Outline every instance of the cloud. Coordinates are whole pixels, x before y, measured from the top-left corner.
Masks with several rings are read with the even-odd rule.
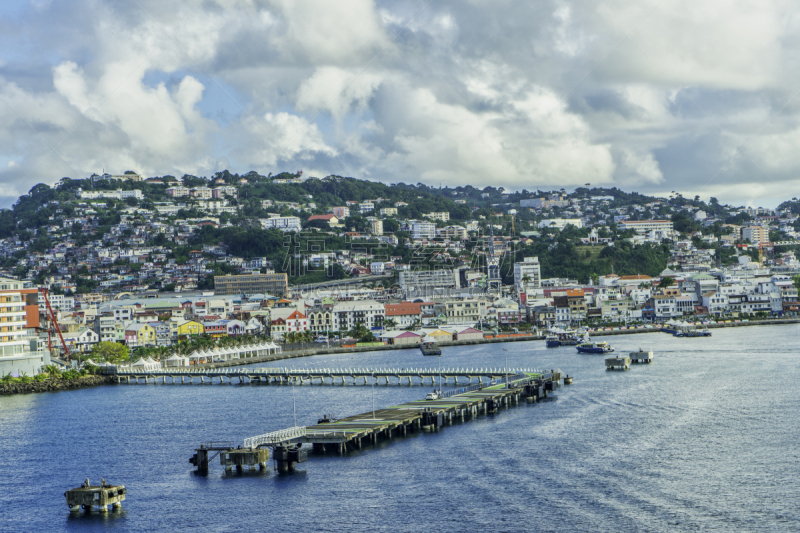
[[[37,2],[13,19],[0,21],[0,161],[0,196],[23,192],[37,182],[54,183],[63,176],[81,177],[93,172],[135,170],[148,174],[208,174],[226,167],[242,173],[253,168],[266,172],[302,169],[382,180],[482,185],[491,183],[513,189],[577,186],[587,182],[650,192],[691,189],[729,201],[753,202],[776,195],[769,183],[787,184],[800,169],[800,98],[795,98],[800,75],[794,68],[800,47],[798,7],[787,0],[690,2],[557,0],[537,2],[440,2],[355,0],[344,4],[320,0],[222,0],[177,6],[152,0],[124,4],[107,0],[79,0],[73,3]]]

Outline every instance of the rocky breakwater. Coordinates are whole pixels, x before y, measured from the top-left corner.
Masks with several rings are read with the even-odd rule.
[[[8,383],[0,382],[0,395],[25,394],[29,393],[61,391],[95,386],[114,383],[113,376],[107,376],[93,375],[72,379],[50,379],[43,381],[31,381],[26,383],[18,382],[14,382]]]

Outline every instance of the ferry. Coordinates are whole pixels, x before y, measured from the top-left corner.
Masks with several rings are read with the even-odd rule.
[[[557,347],[561,345],[561,341],[557,335],[548,335],[545,339],[546,347]]]
[[[441,348],[437,346],[434,342],[428,341],[430,342],[424,342],[420,344],[420,350],[423,355],[428,356],[441,356],[442,354]]]
[[[614,348],[606,342],[586,342],[581,344],[577,345],[577,349],[579,353],[592,353],[599,354],[613,352]]]

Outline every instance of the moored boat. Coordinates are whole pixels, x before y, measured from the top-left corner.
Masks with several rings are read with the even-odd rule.
[[[577,345],[577,349],[579,353],[592,353],[596,354],[609,353],[614,351],[614,348],[606,342],[585,342]]]
[[[559,337],[555,335],[548,335],[545,340],[546,346],[549,347],[557,347],[561,345],[561,343]]]

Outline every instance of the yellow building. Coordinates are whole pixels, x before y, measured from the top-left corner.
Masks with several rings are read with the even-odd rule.
[[[204,332],[204,328],[202,324],[198,322],[194,321],[187,321],[180,323],[177,327],[177,337],[185,337],[195,335],[202,335]]]
[[[126,327],[124,332],[126,344],[130,347],[156,346],[156,333],[154,328],[148,324],[144,323],[132,323]]]
[[[453,339],[453,335],[449,332],[440,329],[436,329],[436,330],[428,332],[425,340],[433,340],[436,342],[451,342]]]

